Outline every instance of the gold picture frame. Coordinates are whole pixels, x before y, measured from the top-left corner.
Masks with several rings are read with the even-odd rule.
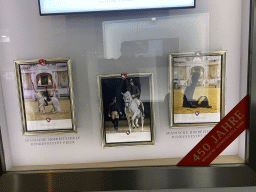
[[[124,146],[135,145],[154,145],[155,141],[154,118],[154,108],[153,103],[154,99],[153,88],[153,73],[132,73],[130,74],[118,74],[98,75],[97,78],[99,90],[100,111],[102,139],[102,147]],[[138,119],[138,123],[136,126],[136,119]],[[130,122],[126,119],[132,120]]]
[[[169,101],[170,127],[174,128],[185,127],[210,127],[216,125],[225,115],[225,90],[226,56],[226,51],[213,51],[211,52],[199,52],[177,53],[170,53],[169,58],[169,90],[170,94]]]
[[[20,107],[23,131],[23,135],[51,134],[62,133],[77,133],[76,121],[74,97],[71,63],[71,58],[55,58],[53,59],[42,59],[28,60],[14,61],[16,72]]]

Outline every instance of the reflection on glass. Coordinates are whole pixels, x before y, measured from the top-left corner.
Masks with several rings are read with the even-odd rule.
[[[130,53],[130,55],[135,52],[139,50],[136,54],[132,54],[137,56],[142,55],[145,57],[152,56],[159,56],[162,49],[167,49],[176,45],[168,45],[171,44],[165,41],[168,39],[173,39],[177,38],[179,41],[179,48],[175,50],[181,52],[196,50],[208,50],[209,46],[208,40],[209,38],[209,14],[205,13],[201,13],[203,14],[198,14],[182,16],[172,16],[149,19],[124,20],[116,21],[107,21],[102,23],[103,29],[104,54],[106,59],[112,58],[117,59],[121,55]],[[123,50],[121,54],[121,47],[125,41],[125,47],[133,50],[126,50],[126,53]],[[172,50],[168,50],[168,54],[169,52]]]
[[[169,53],[174,53],[195,50],[207,50],[209,46],[208,44],[209,34],[209,14],[202,13],[204,14],[199,14],[182,16],[166,17],[130,20],[108,21],[102,23],[103,31],[104,59],[98,61],[98,72],[113,74],[116,73],[153,72],[155,77],[155,82],[158,92],[156,99],[162,101],[166,98],[168,85],[167,86],[168,57]]]
[[[8,30],[6,30],[2,29],[2,31],[0,28],[0,42],[10,42],[10,38],[8,32]]]

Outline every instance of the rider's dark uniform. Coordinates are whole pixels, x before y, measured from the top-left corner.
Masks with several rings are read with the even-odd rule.
[[[134,85],[130,85],[129,87],[128,85],[127,91],[129,91],[133,97],[134,94],[134,97],[132,98],[136,98],[139,99],[140,97],[140,91],[138,87]]]
[[[48,101],[50,101],[50,96],[48,91],[46,88],[46,91],[41,95],[44,97],[46,97],[46,99],[44,99],[46,106],[48,105]]]

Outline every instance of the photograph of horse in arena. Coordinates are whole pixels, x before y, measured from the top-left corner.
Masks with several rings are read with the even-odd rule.
[[[224,66],[222,56],[225,52],[214,55],[192,56],[177,55],[173,56],[171,66],[171,71],[173,79],[172,82],[172,95],[173,103],[171,103],[173,112],[171,117],[174,123],[210,123],[219,122],[224,111],[223,104],[223,92],[224,88],[223,83],[223,70]]]
[[[27,121],[45,120],[46,119],[50,117],[53,120],[67,119],[71,119],[71,114],[70,101],[69,97],[50,97],[52,101],[49,101],[47,107],[45,104],[45,99],[41,96],[41,97],[36,95],[43,95],[39,92],[36,94],[35,99],[25,99],[25,108]],[[37,100],[36,96],[37,97],[39,98]]]
[[[70,58],[64,58],[62,59],[48,59],[47,61],[43,60],[16,61],[16,66],[18,85],[19,87],[20,103],[21,108],[24,133],[28,132],[45,131],[49,130],[52,131],[62,131],[70,132],[74,130],[75,121],[73,121],[74,117],[74,102],[73,89],[70,85],[72,83]]]
[[[103,105],[104,121],[104,129],[106,132],[106,134],[111,133],[126,133],[127,131],[134,132],[151,132],[151,117],[150,78],[146,76],[136,76],[128,77],[124,79],[120,76],[114,77],[101,78],[102,94]]]
[[[23,96],[24,100],[26,117],[27,121],[45,120],[47,118],[51,118],[52,120],[67,119],[71,119],[71,113],[69,93],[68,84],[68,77],[67,64],[63,63],[56,64],[53,63],[43,66],[39,64],[24,65],[20,65],[21,71],[21,75],[23,90]]]
[[[194,98],[199,98],[203,95],[207,97],[208,99],[209,107],[204,107],[198,108],[200,107],[193,108],[187,107],[183,107],[183,100],[185,89],[186,88],[175,89],[174,92],[174,114],[193,114],[197,111],[199,110],[201,114],[202,113],[215,113],[220,112],[220,91],[221,91],[219,87],[197,87],[194,93]]]
[[[51,112],[55,113],[56,111],[60,112],[60,107],[59,100],[55,97],[50,98],[50,95],[49,97],[49,101],[47,101],[47,97],[44,97],[44,93],[40,94],[42,93],[39,92],[35,94],[35,99],[38,103],[38,111],[41,112],[46,113],[45,110],[45,106],[52,105],[53,109],[52,107]],[[43,111],[42,109],[43,107]]]

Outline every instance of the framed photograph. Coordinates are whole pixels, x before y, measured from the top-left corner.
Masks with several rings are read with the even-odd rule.
[[[76,121],[74,100],[73,83],[72,79],[71,62],[70,58],[62,58],[58,59],[46,59],[22,61],[14,61],[16,67],[16,71],[18,88],[20,105],[23,127],[23,134],[28,135],[52,133],[67,133],[76,132]]]
[[[153,98],[153,73],[135,73],[133,74],[122,74],[100,75],[98,77],[100,107],[100,112],[102,123],[102,143],[103,147],[127,145],[150,145],[154,144],[154,121]]]
[[[213,126],[219,122],[225,115],[225,75],[226,55],[226,51],[213,51],[215,52],[178,53],[170,54],[170,82],[169,80],[170,90],[169,108],[170,114],[170,123],[171,127],[182,127],[205,126],[203,127]]]

